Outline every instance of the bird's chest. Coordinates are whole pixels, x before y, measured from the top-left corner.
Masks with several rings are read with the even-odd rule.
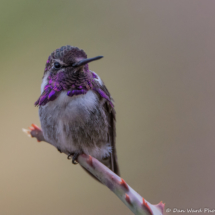
[[[99,103],[97,95],[93,91],[89,90],[85,95],[81,95],[70,97],[67,96],[66,92],[61,92],[57,99],[51,102],[48,102],[46,105],[39,108],[39,112],[41,124],[44,136],[50,143],[60,148],[64,148],[73,145],[77,145],[84,141],[88,142],[90,141],[84,140],[86,134],[90,133],[90,128],[96,130],[95,126],[93,122],[96,115],[101,114],[99,110]],[[91,127],[88,126],[91,124]]]

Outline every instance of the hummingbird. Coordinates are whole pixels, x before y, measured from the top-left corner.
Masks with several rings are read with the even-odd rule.
[[[100,77],[94,72],[89,69],[89,63],[104,57],[100,56],[91,58],[87,58],[87,54],[83,50],[73,46],[67,45],[55,50],[48,58],[46,63],[41,86],[41,94],[39,98],[35,103],[35,106],[39,106],[39,114],[43,136],[45,140],[53,145],[60,151],[68,155],[68,159],[72,157],[72,163],[76,165],[78,156],[83,153],[93,156],[118,175],[119,175],[119,170],[116,151],[116,114],[112,97]]]

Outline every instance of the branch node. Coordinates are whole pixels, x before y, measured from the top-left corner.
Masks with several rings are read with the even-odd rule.
[[[129,190],[129,188],[125,181],[121,178],[121,180],[120,185],[126,189],[128,192]]]
[[[164,208],[165,204],[161,201],[159,204],[155,205],[161,212],[163,215],[164,211]]]
[[[31,125],[34,129],[41,130],[37,125],[33,124]]]
[[[132,205],[130,198],[128,194],[126,194],[125,197],[125,199],[128,204]]]
[[[87,161],[88,164],[92,167],[94,167],[93,164],[92,160],[92,156],[89,155],[89,157]]]
[[[153,213],[151,209],[147,203],[144,198],[141,199],[143,200],[142,203],[143,207],[145,207],[145,209],[150,213],[148,214],[153,215]]]

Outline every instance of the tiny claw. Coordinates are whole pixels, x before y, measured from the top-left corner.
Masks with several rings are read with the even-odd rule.
[[[72,160],[73,165],[74,164],[78,164],[77,159],[79,155],[79,153],[74,153]]]
[[[72,163],[76,165],[77,164],[79,163],[77,161],[72,159]]]
[[[67,157],[68,161],[69,160],[72,158],[73,154],[69,154]]]

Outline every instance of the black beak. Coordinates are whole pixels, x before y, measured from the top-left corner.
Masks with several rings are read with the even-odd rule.
[[[98,57],[84,59],[78,62],[73,64],[73,65],[71,66],[76,67],[82,66],[90,62],[101,59],[102,58],[104,57],[102,56],[96,56]]]

